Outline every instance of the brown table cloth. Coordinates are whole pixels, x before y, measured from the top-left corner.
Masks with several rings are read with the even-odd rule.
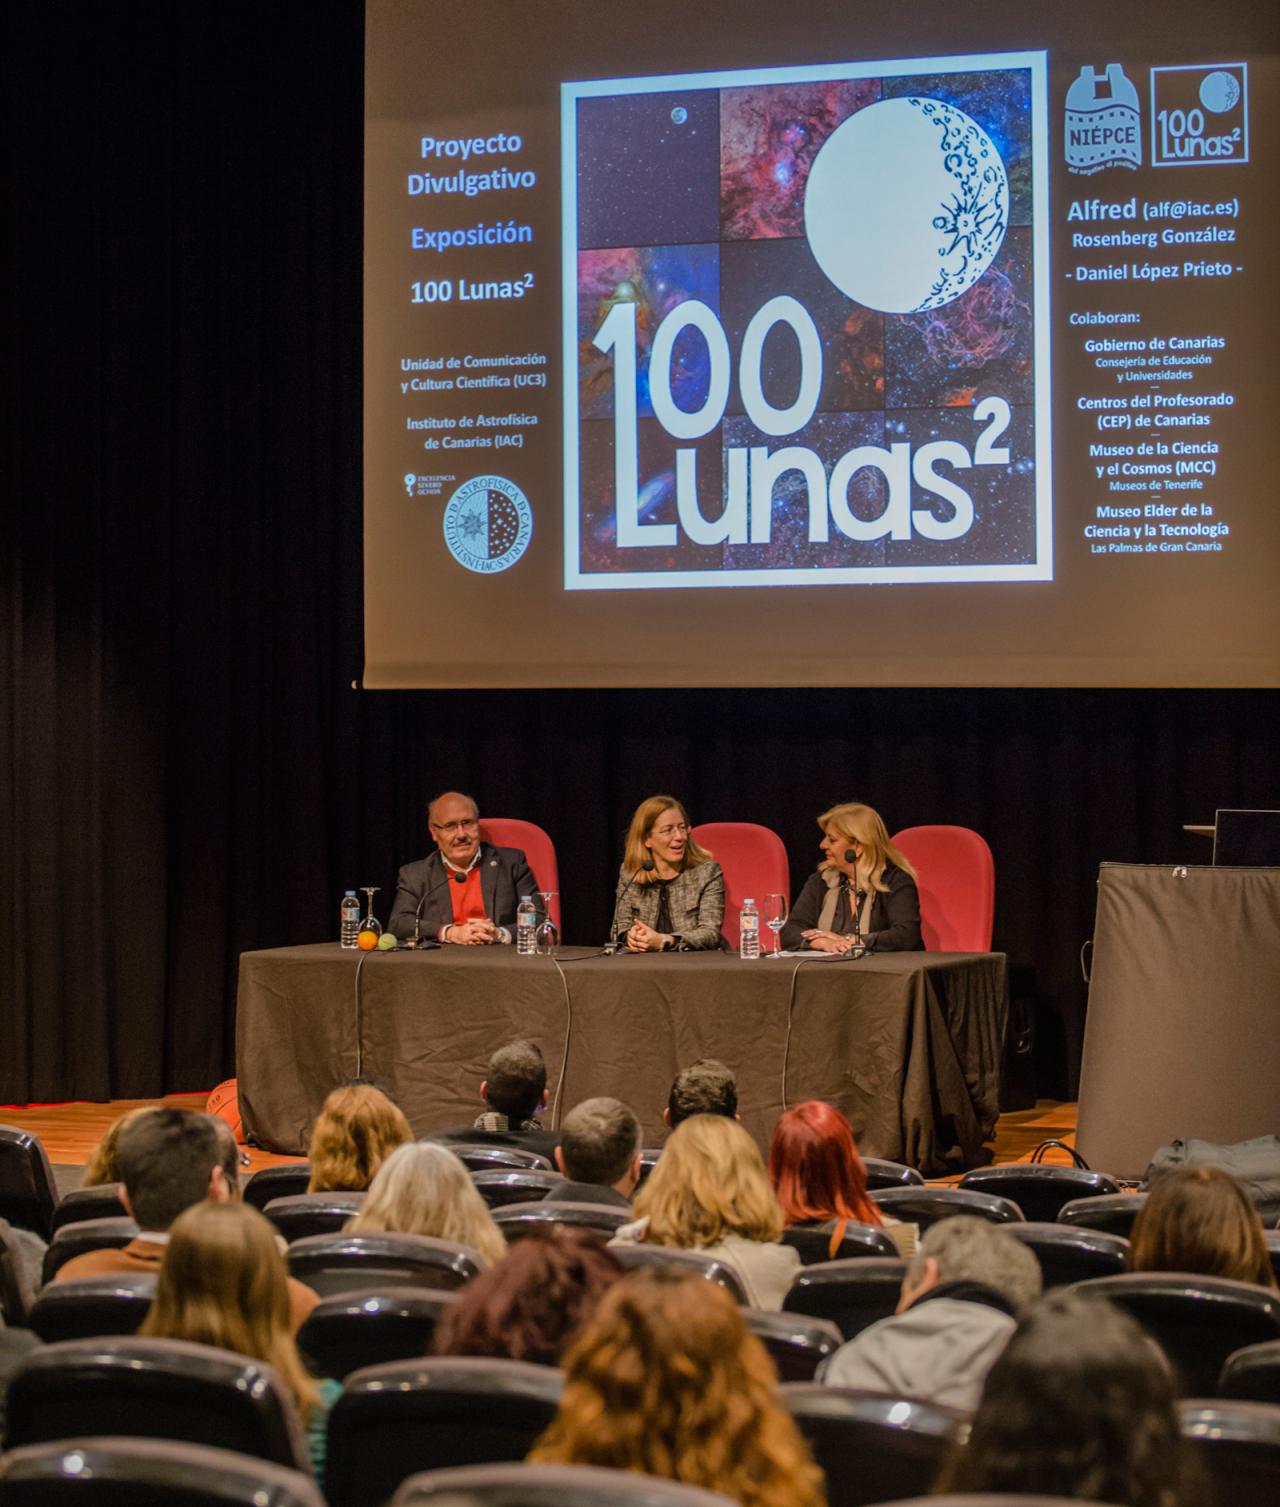
[[[808,1098],[827,1099],[847,1113],[863,1154],[902,1160],[932,1174],[971,1165],[995,1126],[1007,1001],[1004,954],[889,954],[848,961],[781,959],[746,962],[727,954],[601,956],[581,948],[563,948],[557,958],[521,957],[504,947],[362,954],[325,944],[245,953],[240,960],[236,1067],[241,1115],[248,1138],[273,1151],[305,1154],[311,1121],[329,1091],[346,1078],[361,1074],[394,1096],[418,1134],[469,1123],[479,1111],[478,1088],[490,1053],[516,1036],[537,1040],[546,1057],[553,1096],[564,1066],[559,1113],[592,1095],[615,1095],[635,1109],[649,1145],[661,1140],[663,1109],[675,1071],[702,1056],[719,1057],[736,1071],[742,1122],[763,1147],[783,1106]]]

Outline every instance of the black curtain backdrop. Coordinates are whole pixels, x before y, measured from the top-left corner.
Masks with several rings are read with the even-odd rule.
[[[941,820],[972,825],[989,837],[998,865],[995,945],[1012,955],[1014,992],[1036,1023],[1036,1081],[1043,1092],[1074,1094],[1085,998],[1077,954],[1091,930],[1099,860],[1207,862],[1207,846],[1179,830],[1223,805],[1277,804],[1275,699],[1262,693],[1041,691],[364,693],[352,688],[360,672],[360,404],[363,12],[359,4],[51,4],[4,7],[3,84],[8,179],[4,463],[8,477],[0,645],[0,1104],[205,1089],[232,1070],[236,961],[241,950],[334,936],[344,887],[377,882],[385,918],[398,864],[425,852],[425,800],[445,785],[471,789],[489,814],[527,816],[556,839],[569,939],[603,936],[626,817],[642,795],[667,788],[686,799],[694,820],[745,819],[772,824],[789,846],[796,889],[816,857],[815,813],[837,798],[869,799],[894,827]]]

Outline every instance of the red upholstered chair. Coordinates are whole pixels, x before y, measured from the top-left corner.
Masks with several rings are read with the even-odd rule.
[[[994,860],[988,845],[981,835],[969,828],[947,825],[928,825],[904,829],[891,839],[917,871],[923,937],[927,950],[945,952],[987,952],[991,949],[995,881]]]
[[[769,893],[790,894],[789,862],[783,842],[772,829],[754,823],[732,822],[703,823],[692,829],[691,835],[697,843],[712,853],[723,869],[726,889],[726,902],[722,933],[735,952],[739,944],[739,915],[744,897],[752,897],[761,913],[761,950],[771,945],[772,939],[764,924],[763,914],[764,896]]]
[[[554,845],[548,834],[536,824],[519,819],[505,818],[484,818],[480,824],[481,839],[495,846],[520,848],[525,854],[540,889],[556,892],[556,898],[550,902],[551,919],[559,931],[561,923],[557,856]]]

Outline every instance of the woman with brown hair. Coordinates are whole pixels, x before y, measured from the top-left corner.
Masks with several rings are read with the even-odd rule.
[[[153,1112],[154,1106],[142,1106],[129,1111],[112,1121],[85,1164],[81,1179],[81,1188],[96,1187],[120,1181],[116,1158],[121,1135],[139,1117]]]
[[[532,1461],[612,1467],[668,1479],[722,1493],[746,1507],[825,1507],[823,1478],[791,1417],[778,1400],[776,1371],[761,1343],[748,1330],[727,1291],[696,1276],[659,1267],[635,1271],[614,1285],[602,1299],[594,1317],[565,1357],[566,1378],[557,1416],[529,1455]]]
[[[255,1209],[240,1202],[202,1201],[189,1208],[173,1222],[160,1268],[155,1298],[139,1332],[142,1336],[188,1341],[222,1348],[272,1365],[292,1398],[307,1432],[314,1470],[322,1479],[327,1412],[341,1390],[336,1381],[315,1382],[307,1375],[292,1336],[285,1266],[271,1224]]]
[[[611,1244],[646,1243],[700,1251],[727,1259],[742,1279],[750,1307],[778,1311],[801,1260],[795,1250],[779,1242],[785,1220],[768,1182],[760,1152],[748,1132],[737,1121],[714,1115],[696,1115],[680,1123],[663,1148],[662,1155],[633,1201],[638,1219],[618,1230]]]
[[[1184,1272],[1250,1282],[1275,1288],[1277,1284],[1258,1211],[1240,1184],[1223,1169],[1211,1166],[1172,1168],[1156,1180],[1134,1222],[1128,1259],[1129,1271]]]
[[[405,1116],[388,1097],[372,1085],[356,1082],[330,1092],[314,1125],[309,1148],[310,1176],[307,1191],[366,1191],[384,1160],[399,1146],[413,1140],[413,1133]]]
[[[712,950],[723,947],[724,881],[722,870],[711,854],[693,840],[685,810],[673,796],[655,795],[642,802],[631,819],[618,881],[610,936],[631,952]]]
[[[383,1232],[417,1234],[466,1244],[476,1249],[489,1263],[498,1261],[506,1254],[506,1243],[461,1160],[444,1146],[427,1142],[414,1142],[399,1146],[385,1160],[372,1180],[365,1202],[346,1228],[352,1233],[367,1234]]]
[[[920,924],[919,897],[914,868],[891,841],[883,820],[874,809],[860,802],[836,804],[817,818],[824,835],[819,847],[825,856],[817,871],[806,882],[780,935],[784,947],[840,953],[861,947],[869,951],[916,951],[924,948]]]

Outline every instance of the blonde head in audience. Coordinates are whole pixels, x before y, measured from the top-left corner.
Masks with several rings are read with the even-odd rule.
[[[117,1164],[117,1154],[120,1138],[125,1129],[141,1117],[153,1112],[155,1106],[143,1106],[132,1110],[120,1116],[111,1123],[86,1162],[82,1176],[81,1187],[89,1188],[121,1181]]]
[[[304,1420],[321,1395],[302,1365],[292,1335],[287,1273],[271,1224],[255,1209],[241,1202],[205,1201],[190,1206],[172,1225],[160,1269],[154,1301],[139,1332],[144,1336],[189,1341],[226,1349],[273,1365],[293,1397]]]
[[[1204,1166],[1173,1169],[1161,1175],[1152,1188],[1134,1223],[1128,1262],[1130,1271],[1178,1271],[1240,1280],[1273,1287],[1277,1286],[1259,1215],[1244,1188],[1222,1168]]]
[[[762,1157],[752,1137],[738,1121],[717,1115],[695,1115],[679,1124],[666,1143],[656,1166],[634,1201],[636,1213],[649,1219],[645,1240],[655,1244],[694,1248],[716,1245],[732,1233],[753,1241],[778,1241],[784,1226],[784,1217],[768,1181]]]
[[[611,1467],[661,1477],[723,1493],[744,1507],[823,1507],[823,1480],[794,1422],[777,1397],[777,1374],[760,1341],[750,1334],[728,1292],[698,1276],[658,1267],[633,1272],[609,1288],[592,1319],[565,1357],[565,1382],[557,1416],[529,1456],[530,1460]]]
[[[490,1263],[499,1260],[506,1251],[505,1242],[461,1160],[444,1146],[426,1142],[401,1145],[386,1158],[374,1177],[361,1210],[346,1227],[353,1233],[369,1234],[382,1232],[418,1234],[474,1246]]]
[[[413,1140],[412,1131],[403,1113],[386,1095],[371,1085],[358,1083],[342,1086],[329,1094],[313,1129],[309,1150],[311,1169],[308,1191],[366,1191],[384,1160],[399,1146]]]

